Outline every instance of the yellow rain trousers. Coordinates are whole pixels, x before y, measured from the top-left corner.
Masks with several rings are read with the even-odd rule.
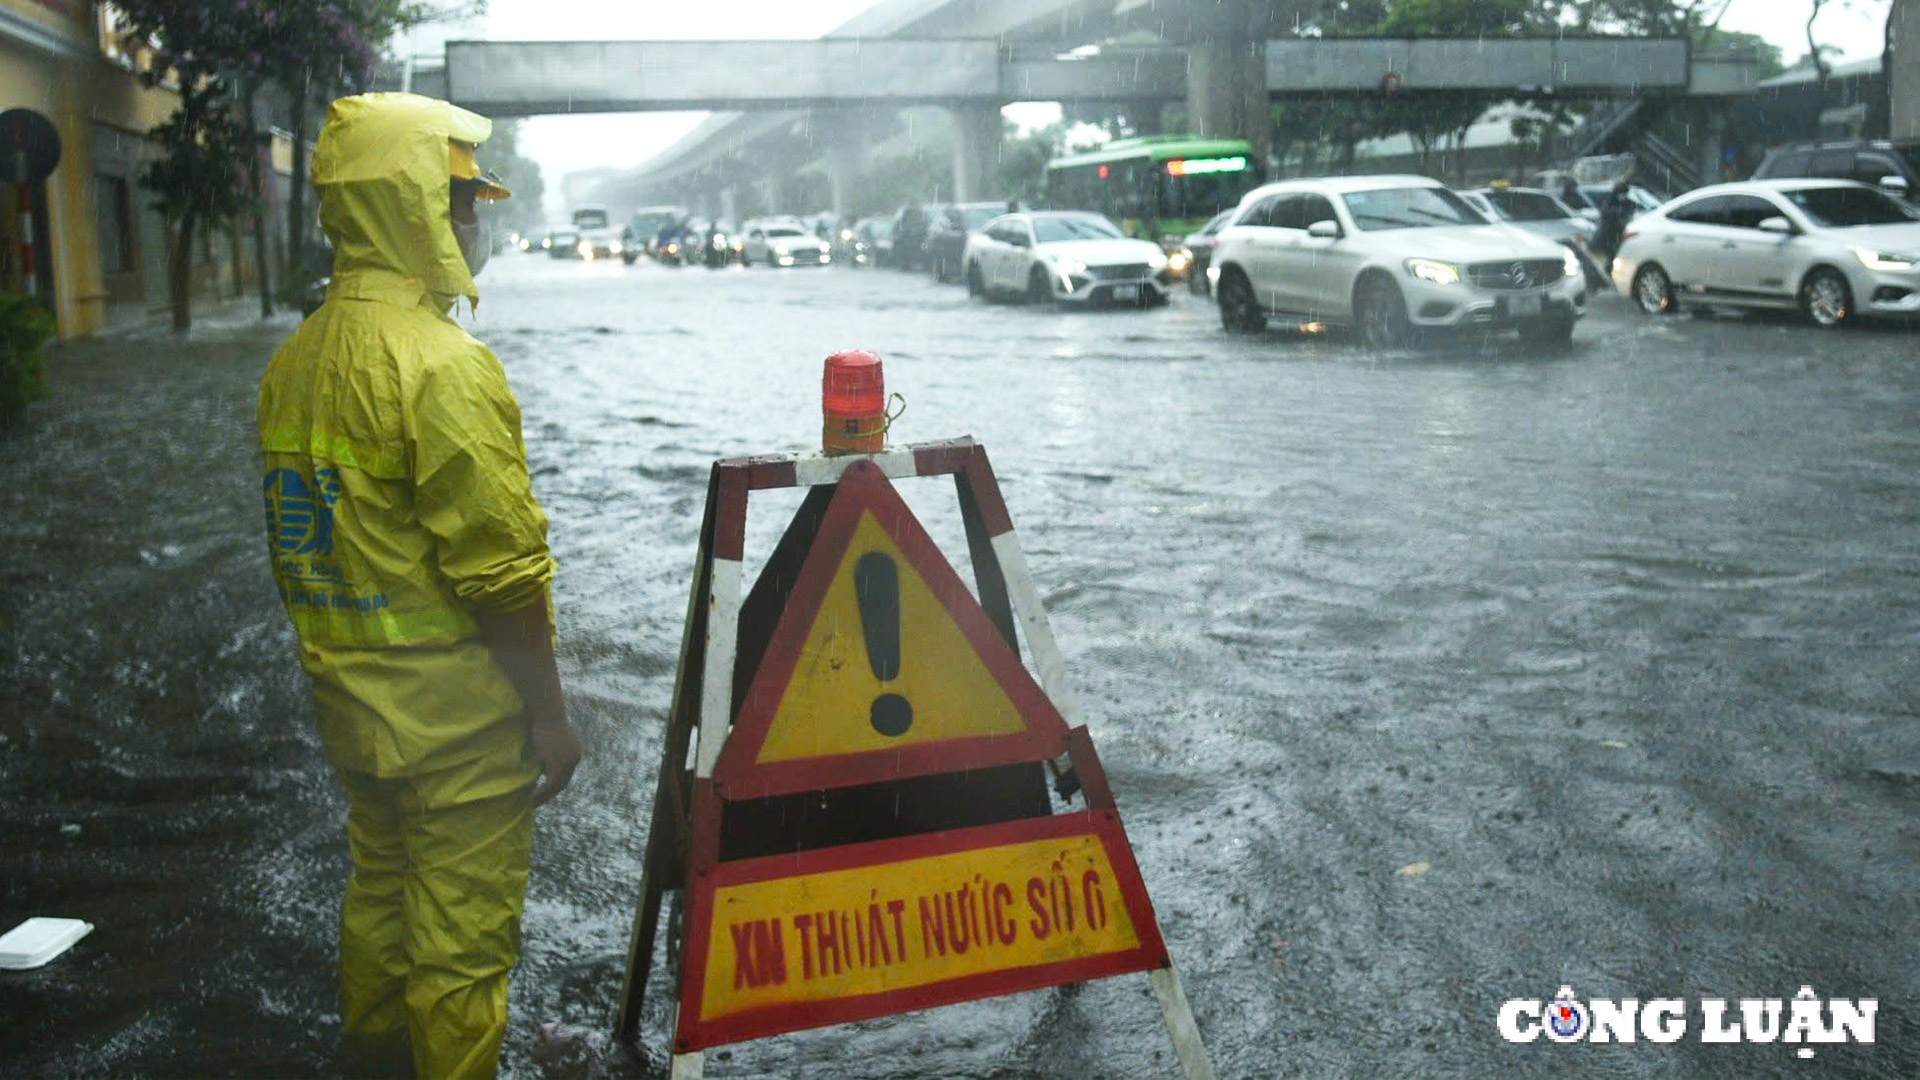
[[[531,492],[518,407],[497,358],[447,316],[457,297],[478,298],[450,226],[447,139],[483,142],[491,122],[446,103],[409,94],[369,94],[333,102],[312,160],[322,220],[337,255],[327,300],[275,353],[262,378],[258,404],[266,525],[274,578],[297,633],[325,749],[351,799],[348,832],[354,867],[342,907],[343,1048],[410,1047],[413,1074],[423,1078],[493,1077],[506,1019],[507,978],[515,963],[529,856],[532,786],[537,778],[522,701],[480,637],[475,613],[516,611],[548,593],[553,572],[544,516]]]

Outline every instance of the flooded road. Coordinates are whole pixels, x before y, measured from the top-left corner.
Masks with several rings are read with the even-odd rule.
[[[475,332],[498,351],[521,402],[537,492],[552,519],[563,677],[590,756],[563,799],[541,811],[505,1074],[637,1076],[661,1069],[669,1003],[651,997],[641,1061],[609,1045],[709,465],[714,458],[816,446],[821,358],[849,345],[876,350],[908,405],[896,442],[975,435],[988,449],[1220,1076],[1913,1077],[1920,1061],[1920,336],[1884,328],[1820,334],[1784,318],[1647,319],[1604,297],[1565,356],[1532,356],[1512,342],[1376,356],[1335,335],[1223,336],[1213,306],[1182,293],[1163,311],[1079,313],[969,303],[963,291],[892,272],[663,269],[499,256],[487,272]],[[54,360],[58,390],[0,455],[0,922],[49,913],[94,921],[96,932],[45,970],[0,974],[4,1076],[325,1076],[338,1020],[333,969],[344,803],[325,767],[262,543],[252,416],[255,380],[285,325],[78,344]],[[1177,1069],[1145,977],[1134,976],[738,1045],[707,1056],[714,1077],[1171,1077]],[[1875,1045],[1703,1045],[1697,1028],[1672,1045],[1508,1045],[1494,1025],[1507,998],[1550,998],[1563,983],[1584,998],[1878,997]],[[966,548],[949,482],[902,481],[900,490],[965,577]],[[747,521],[749,578],[798,503],[792,492],[756,495]]]

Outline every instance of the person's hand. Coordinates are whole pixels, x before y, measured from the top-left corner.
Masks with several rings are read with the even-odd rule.
[[[531,748],[542,777],[532,794],[531,805],[538,807],[551,799],[567,787],[582,755],[582,748],[575,732],[565,718],[554,721],[536,721],[531,728]]]

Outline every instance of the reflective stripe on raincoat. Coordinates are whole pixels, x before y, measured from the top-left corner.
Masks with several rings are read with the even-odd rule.
[[[378,777],[414,776],[525,743],[522,702],[482,642],[472,612],[518,610],[548,590],[553,571],[544,516],[531,493],[518,407],[498,359],[446,315],[458,296],[478,297],[451,229],[447,139],[483,142],[491,122],[441,101],[405,94],[368,94],[334,102],[313,157],[323,225],[337,252],[328,299],[275,353],[261,381],[258,409],[266,519],[273,574],[299,637],[303,664],[311,677],[323,741],[337,768]]]

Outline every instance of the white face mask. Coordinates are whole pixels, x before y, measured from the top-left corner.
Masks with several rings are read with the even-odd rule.
[[[471,224],[463,224],[456,220],[451,223],[457,244],[472,276],[477,277],[489,259],[491,246],[491,226],[483,219],[477,219]]]

